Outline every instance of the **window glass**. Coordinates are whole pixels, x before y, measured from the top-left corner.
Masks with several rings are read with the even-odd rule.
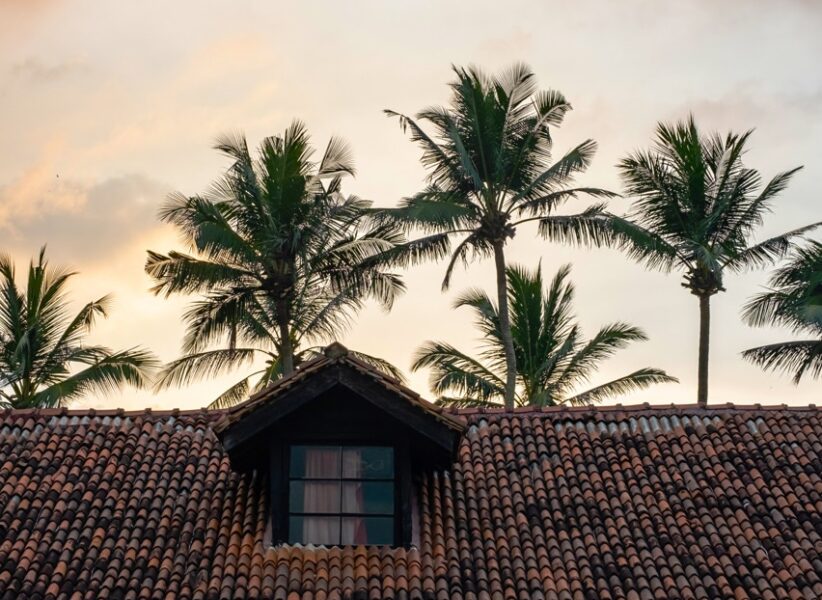
[[[296,480],[291,482],[290,489],[289,507],[291,512],[310,513],[339,513],[341,509],[341,498],[340,481],[326,481]]]
[[[352,544],[393,545],[394,527],[394,522],[392,518],[388,517],[343,517],[341,529],[342,537],[341,543],[345,545]]]
[[[329,545],[362,544],[385,545],[394,543],[395,519],[395,489],[393,448],[387,447],[357,446],[295,446],[291,448],[289,466],[289,542],[294,543],[305,543]]]
[[[318,446],[293,446],[291,450],[290,471],[290,477],[311,479],[318,478],[340,478],[340,447]]]
[[[393,478],[394,474],[393,455],[393,449],[382,447],[345,447],[343,451],[342,478],[375,479]]]
[[[358,482],[344,481],[342,491],[342,513],[361,513],[391,515],[394,511],[394,482],[384,482],[366,481]]]
[[[334,545],[339,544],[341,520],[335,517],[303,516],[291,516],[289,519],[289,527],[293,543],[310,543],[320,545]]]

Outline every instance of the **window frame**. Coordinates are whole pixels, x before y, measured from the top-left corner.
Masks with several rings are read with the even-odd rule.
[[[394,539],[391,545],[373,545],[373,547],[409,548],[412,544],[413,536],[412,494],[413,490],[409,439],[404,435],[391,440],[378,436],[366,438],[361,435],[351,436],[338,434],[334,436],[310,436],[294,435],[273,440],[269,447],[270,500],[269,505],[271,528],[271,541],[273,545],[291,545],[289,532],[290,460],[292,446],[324,446],[391,447],[394,453]],[[341,547],[341,545],[328,545],[328,547]]]
[[[286,494],[287,512],[287,524],[286,539],[293,544],[316,544],[309,541],[291,542],[290,522],[292,517],[333,517],[341,522],[345,518],[392,518],[392,541],[388,544],[369,544],[367,545],[396,547],[400,532],[398,526],[401,506],[399,500],[400,491],[396,449],[393,445],[381,443],[320,443],[314,444],[297,442],[289,444],[287,450],[287,460],[288,470],[286,477],[288,489]],[[392,513],[345,512],[343,504],[343,486],[345,482],[368,483],[392,483]],[[344,448],[382,448],[390,450],[392,454],[392,465],[393,475],[389,478],[353,478],[344,476],[342,470]],[[336,482],[340,484],[340,501],[339,512],[306,512],[292,511],[290,503],[293,482],[323,482],[332,483]],[[292,455],[294,447],[315,448],[340,448],[340,474],[339,478],[311,477],[294,477],[291,472]],[[345,545],[341,543],[329,546],[340,546]]]

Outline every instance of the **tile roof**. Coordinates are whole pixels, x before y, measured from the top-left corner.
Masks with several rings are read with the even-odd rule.
[[[452,468],[425,474],[419,483],[420,547],[408,549],[373,548],[271,547],[266,543],[266,483],[260,474],[234,474],[212,428],[225,412],[0,411],[0,599],[220,599],[330,600],[355,599],[509,600],[822,599],[822,411],[812,407],[651,408],[639,407],[503,412],[464,411],[456,415],[468,425]]]

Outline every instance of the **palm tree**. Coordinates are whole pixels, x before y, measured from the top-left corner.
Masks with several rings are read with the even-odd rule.
[[[599,364],[632,342],[646,340],[647,336],[639,328],[623,323],[614,323],[601,328],[592,339],[584,340],[573,311],[574,286],[569,280],[570,266],[560,268],[545,291],[540,267],[532,273],[516,266],[507,269],[507,293],[511,308],[511,328],[517,360],[517,405],[543,406],[567,403],[576,405],[594,403],[658,383],[678,381],[660,369],[644,368],[619,378],[583,391],[577,389],[586,384]],[[443,404],[458,406],[492,406],[505,397],[505,349],[498,306],[481,290],[472,290],[457,300],[455,307],[468,306],[474,311],[478,328],[482,334],[480,358],[474,358],[443,342],[428,342],[417,351],[412,369],[417,370],[428,367],[432,369],[431,386]]]
[[[260,145],[257,159],[252,157],[244,137],[222,137],[215,146],[233,161],[225,174],[204,195],[188,197],[175,193],[161,212],[161,219],[179,228],[190,251],[164,254],[149,251],[146,270],[155,281],[155,294],[203,294],[185,314],[186,331],[183,347],[184,356],[166,366],[157,384],[161,388],[232,370],[263,357],[265,364],[255,389],[293,371],[297,363],[313,353],[310,343],[335,337],[368,298],[378,299],[387,309],[404,286],[397,275],[385,271],[386,252],[404,239],[394,226],[372,222],[365,216],[370,203],[341,193],[342,177],[355,174],[349,150],[340,139],[331,139],[318,163],[313,162],[309,136],[303,124],[295,121],[282,135],[266,138]],[[247,376],[216,399],[215,406],[228,406],[241,400],[252,387]],[[371,359],[384,369],[387,364]]]
[[[277,302],[264,294],[259,294],[231,317],[228,333],[223,337],[227,342],[225,347],[195,347],[183,356],[167,364],[161,373],[155,386],[160,389],[187,384],[197,379],[218,376],[224,373],[243,368],[253,368],[221,393],[209,404],[209,408],[226,408],[240,403],[252,393],[260,391],[284,375],[276,320]],[[295,366],[322,355],[324,346],[320,345],[304,346],[304,341],[328,340],[350,323],[351,316],[361,305],[361,299],[334,292],[327,286],[320,286],[312,277],[307,281],[300,278],[295,283],[297,290],[290,305],[291,315],[289,330],[295,348],[293,362]],[[204,309],[211,302],[207,299],[195,301],[185,316],[189,332],[185,342],[192,338],[202,320]],[[357,357],[402,381],[402,373],[388,362],[364,353],[349,351]]]
[[[762,223],[774,200],[786,187],[799,168],[778,174],[762,188],[760,173],[744,166],[742,160],[751,131],[742,134],[702,135],[691,116],[685,122],[658,125],[653,150],[634,153],[620,162],[619,166],[627,192],[635,201],[626,219],[614,218],[615,234],[629,255],[650,267],[669,272],[675,268],[684,272],[683,286],[699,299],[700,318],[698,368],[698,403],[704,407],[708,398],[708,368],[711,297],[724,289],[724,271],[738,272],[747,268],[762,267],[782,257],[792,246],[792,241],[821,224],[816,223],[755,243],[751,242],[752,234]]]
[[[36,264],[32,261],[29,266],[26,288],[22,290],[17,286],[13,261],[6,255],[0,255],[0,406],[10,408],[41,408],[66,406],[69,402],[92,393],[107,394],[126,385],[142,388],[147,384],[151,371],[157,364],[151,353],[139,348],[117,351],[98,345],[85,345],[83,339],[99,318],[107,316],[110,300],[107,296],[88,303],[73,318],[69,311],[65,289],[69,280],[75,273],[49,266],[43,246]]]
[[[789,371],[793,373],[793,381],[797,384],[808,371],[815,379],[822,375],[822,243],[811,241],[807,247],[797,248],[788,264],[776,270],[770,280],[771,289],[755,297],[746,305],[743,313],[746,322],[753,326],[771,325],[789,327],[795,334],[808,334],[812,339],[778,343],[752,348],[742,353],[745,358],[766,369]]]
[[[596,203],[575,214],[557,215],[553,212],[567,201],[580,195],[607,198],[614,194],[597,188],[570,186],[575,175],[588,168],[596,148],[594,140],[586,140],[553,163],[551,129],[560,125],[572,105],[557,91],[538,91],[533,73],[525,65],[517,65],[498,76],[489,76],[475,68],[453,68],[456,79],[450,86],[452,90],[451,107],[429,107],[416,115],[416,120],[392,111],[385,112],[398,118],[404,131],[410,130],[410,138],[423,149],[421,162],[429,171],[427,188],[405,200],[398,208],[384,211],[382,216],[411,230],[423,230],[427,235],[396,250],[409,262],[448,256],[454,238],[460,239],[451,256],[443,281],[443,289],[447,289],[455,265],[459,262],[467,264],[469,256],[494,256],[501,331],[506,360],[505,401],[509,408],[513,406],[516,389],[516,356],[510,327],[505,278],[506,269],[505,248],[519,225],[537,220],[541,235],[551,240],[598,245],[607,241],[609,221],[604,204]],[[430,125],[432,135],[426,132],[422,124]]]

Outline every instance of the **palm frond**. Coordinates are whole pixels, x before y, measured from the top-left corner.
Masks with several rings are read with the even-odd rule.
[[[746,350],[741,354],[744,358],[765,369],[785,372],[793,376],[793,383],[798,384],[807,373],[814,378],[819,378],[822,373],[822,340],[791,341],[761,346]]]
[[[201,378],[213,378],[238,369],[251,364],[260,352],[253,348],[235,348],[233,349],[217,349],[187,354],[165,365],[155,381],[154,388],[158,391],[175,386],[187,385]]]
[[[623,349],[633,342],[645,341],[649,338],[640,328],[624,323],[614,323],[601,328],[594,337],[578,348],[562,370],[560,381],[563,388],[570,389],[574,386],[589,379],[592,371],[599,363],[613,356],[618,350]]]
[[[665,371],[658,369],[644,368],[627,375],[566,398],[565,403],[573,405],[588,405],[619,397],[660,383],[679,383],[678,379],[668,375]]]
[[[671,244],[661,235],[629,220],[617,217],[611,217],[611,226],[613,234],[617,242],[617,247],[624,251],[629,257],[653,269],[658,269],[666,272],[670,271],[681,258],[677,247]]]
[[[242,379],[228,388],[208,404],[208,408],[214,410],[229,408],[238,404],[248,399],[250,386],[249,381],[254,374]]]
[[[539,218],[539,233],[548,240],[580,245],[597,247],[606,246],[612,243],[614,238],[611,215],[605,211],[606,205],[601,203],[592,205],[580,213],[571,215],[555,215]]]
[[[735,271],[751,268],[766,266],[773,263],[782,258],[794,247],[794,240],[815,229],[822,226],[822,222],[816,222],[770,238],[746,248],[723,265]]]
[[[425,368],[430,368],[432,372],[430,381],[432,390],[439,396],[445,396],[450,392],[454,392],[466,398],[489,401],[504,396],[504,381],[486,368],[479,362],[447,344],[428,342],[416,350],[411,369],[415,371]]]
[[[406,378],[400,369],[388,361],[368,354],[356,351],[352,351],[351,354],[356,358],[390,376],[402,384],[406,384]]]
[[[117,391],[125,384],[140,389],[149,386],[152,373],[158,363],[151,352],[137,348],[112,353],[90,366],[59,381],[37,392],[30,401],[30,406],[45,407],[55,407],[64,406],[69,402],[81,396],[93,393],[107,395]]]
[[[210,290],[216,286],[227,285],[242,285],[249,286],[258,284],[255,274],[237,266],[205,260],[201,260],[185,254],[173,251],[165,255],[149,251],[145,271],[158,283],[150,290],[155,294],[162,294],[167,297],[176,293],[190,293]]]
[[[595,140],[588,139],[572,149],[530,181],[525,188],[511,198],[512,205],[521,200],[533,202],[533,197],[537,195],[541,196],[559,191],[560,186],[566,185],[575,174],[585,171],[590,165],[597,148]],[[603,195],[616,195],[602,190]]]

